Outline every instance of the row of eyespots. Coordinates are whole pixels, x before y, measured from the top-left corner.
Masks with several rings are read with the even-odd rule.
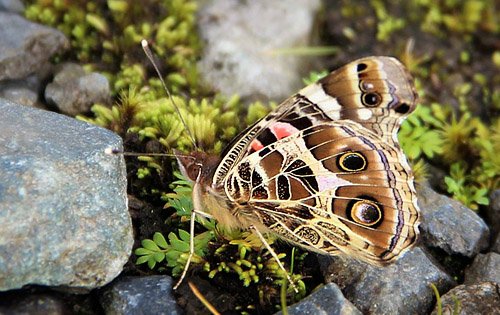
[[[360,78],[363,77],[362,72],[367,69],[367,65],[363,63],[359,63],[357,67],[358,75],[359,79],[359,88],[362,92],[361,97],[361,101],[364,106],[369,107],[374,107],[378,106],[382,103],[383,99],[381,95],[377,92],[372,90],[374,89],[374,85],[365,81]],[[393,99],[389,104],[388,108],[392,109],[396,112],[402,114],[406,114],[411,110],[411,106],[405,102],[400,102],[399,98],[396,94],[396,88],[389,83],[391,82],[385,82],[389,87],[390,93]]]

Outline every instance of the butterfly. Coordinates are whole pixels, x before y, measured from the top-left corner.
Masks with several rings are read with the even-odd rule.
[[[397,132],[402,122],[417,107],[417,96],[411,75],[397,59],[390,57],[367,57],[352,62],[332,72],[318,82],[308,85],[244,131],[231,142],[219,157],[199,151],[187,155],[176,152],[181,171],[193,184],[193,202],[195,211],[214,218],[227,229],[251,229],[260,236],[269,233],[308,250],[327,255],[346,255],[362,261],[381,266],[392,263],[415,244],[419,234],[419,212],[412,171],[397,139]]]

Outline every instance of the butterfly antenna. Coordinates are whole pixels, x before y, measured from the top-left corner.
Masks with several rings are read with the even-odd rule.
[[[178,157],[183,157],[195,159],[193,156],[189,155],[178,154],[162,153],[144,153],[130,152],[126,152],[119,150],[118,150],[111,148],[106,148],[104,152],[107,154],[113,155],[134,156],[138,156],[136,157],[143,156],[157,156]]]
[[[152,53],[148,45],[148,44],[147,40],[143,39],[141,42],[142,48],[149,60],[152,64],[159,78],[164,89],[175,109],[190,138],[192,143],[195,150],[199,150],[196,144],[196,142],[185,121],[183,117],[180,112],[179,108],[172,97],[170,92],[165,83],[161,73],[158,67],[154,61]]]

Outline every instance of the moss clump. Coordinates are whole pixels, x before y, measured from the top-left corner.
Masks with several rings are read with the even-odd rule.
[[[27,6],[25,12],[26,18],[60,29],[70,40],[72,47],[66,59],[75,59],[86,65],[86,69],[97,71],[105,74],[111,81],[114,94],[129,87],[139,87],[145,84],[147,72],[141,64],[144,59],[140,44],[141,39],[147,39],[154,43],[155,54],[162,60],[161,66],[168,69],[171,77],[174,74],[183,79],[170,81],[172,90],[177,90],[181,86],[196,86],[196,60],[200,47],[195,25],[197,5],[195,1],[185,0],[148,0],[139,2],[122,0],[69,2],[60,0],[52,1],[38,0]]]

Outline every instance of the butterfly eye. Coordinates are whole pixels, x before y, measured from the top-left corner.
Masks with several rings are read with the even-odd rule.
[[[350,215],[353,220],[357,223],[361,224],[365,226],[373,226],[378,223],[379,223],[382,218],[382,213],[381,209],[375,202],[368,200],[361,200],[354,202],[350,208]]]
[[[365,106],[372,107],[378,106],[382,101],[382,100],[381,96],[377,93],[372,92],[370,93],[363,93],[361,97],[362,102]]]
[[[198,164],[192,164],[189,168],[188,172],[188,176],[194,181],[196,181],[201,170],[201,166]]]
[[[345,153],[338,158],[337,163],[338,168],[341,170],[349,172],[354,172],[361,171],[366,169],[367,163],[366,159],[361,153],[357,152],[347,152],[349,153]]]

